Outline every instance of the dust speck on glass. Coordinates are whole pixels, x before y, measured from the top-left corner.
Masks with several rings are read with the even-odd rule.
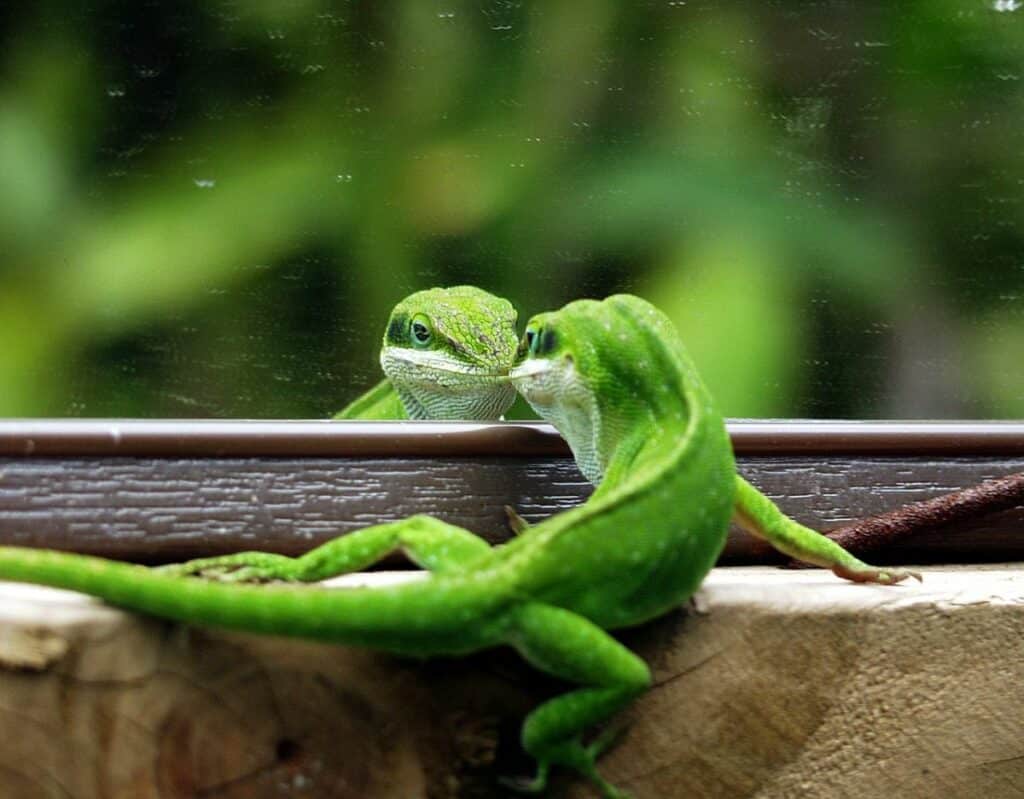
[[[0,20],[0,416],[327,417],[380,378],[377,353],[391,305],[417,289],[470,282],[513,301],[524,320],[576,297],[631,291],[653,300],[675,321],[724,411],[731,416],[910,418],[1024,417],[1024,5],[1019,0],[720,3],[691,0],[634,3],[600,0],[348,3],[82,3],[4,4]]]

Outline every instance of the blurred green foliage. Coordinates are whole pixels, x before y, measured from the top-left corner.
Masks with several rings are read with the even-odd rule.
[[[727,414],[743,416],[985,417],[1024,416],[1024,10],[1017,0],[769,3],[458,0],[128,3],[49,1],[0,9],[0,416],[326,416],[377,379],[376,350],[390,305],[420,287],[471,282],[512,299],[525,317],[578,297],[628,290],[650,298],[674,317]]]

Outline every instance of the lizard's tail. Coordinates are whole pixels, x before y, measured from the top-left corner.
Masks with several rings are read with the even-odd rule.
[[[494,643],[490,640],[470,641],[466,631],[493,613],[495,603],[491,592],[479,592],[473,583],[427,580],[374,588],[325,588],[316,584],[281,584],[249,585],[167,575],[148,567],[71,553],[15,547],[0,547],[0,579],[69,589],[97,597],[114,605],[167,619],[252,632],[324,640],[415,654],[455,653]]]

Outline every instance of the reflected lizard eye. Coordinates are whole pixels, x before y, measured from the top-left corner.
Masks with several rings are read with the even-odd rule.
[[[432,337],[432,333],[429,320],[425,315],[419,314],[412,319],[410,326],[410,335],[414,346],[421,348],[425,347],[429,345]]]

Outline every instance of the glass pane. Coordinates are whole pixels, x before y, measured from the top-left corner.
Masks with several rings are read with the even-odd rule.
[[[512,300],[524,318],[577,297],[628,291],[650,298],[674,318],[726,413],[733,416],[1024,417],[1024,3],[1012,0],[731,4],[674,0],[647,4],[592,0],[434,2],[73,3],[3,4],[0,22],[0,416],[322,417],[330,414],[380,378],[376,354],[391,305],[417,288],[470,282]]]

